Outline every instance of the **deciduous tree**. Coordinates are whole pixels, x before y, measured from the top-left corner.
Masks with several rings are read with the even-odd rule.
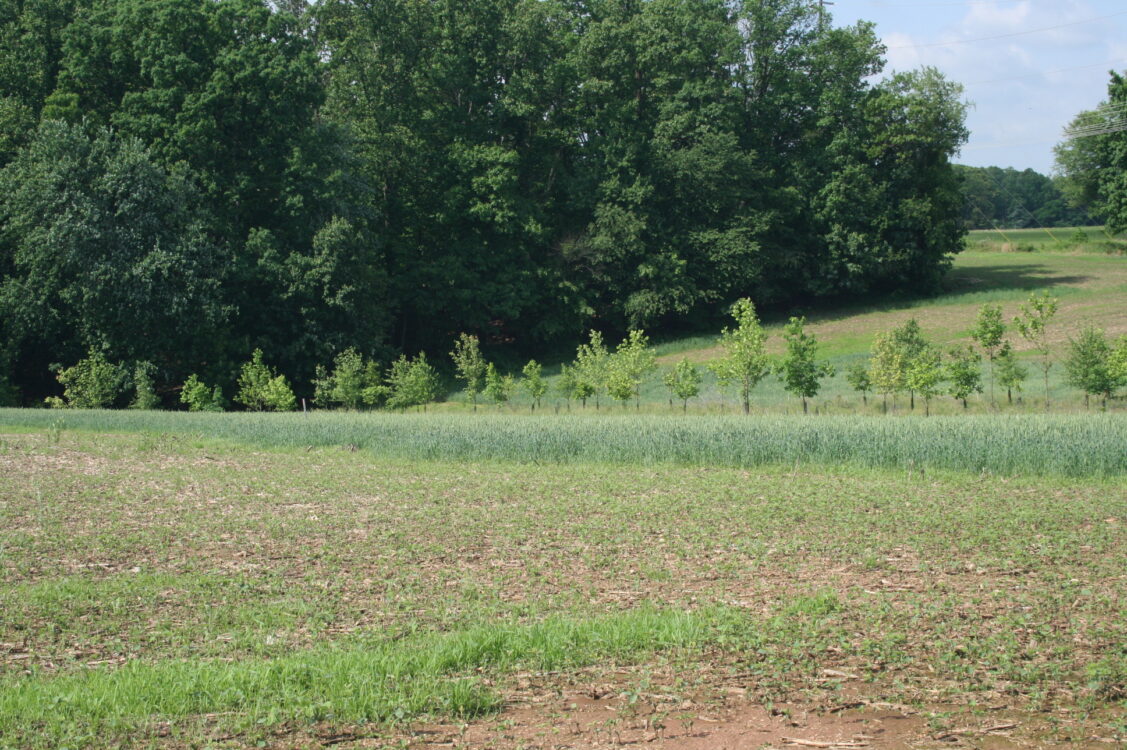
[[[724,351],[724,356],[708,364],[721,386],[734,385],[738,388],[744,415],[750,414],[750,395],[752,390],[771,370],[765,346],[767,335],[760,324],[754,305],[750,299],[744,298],[737,301],[732,308],[732,316],[736,322],[736,328],[723,328],[719,344]]]

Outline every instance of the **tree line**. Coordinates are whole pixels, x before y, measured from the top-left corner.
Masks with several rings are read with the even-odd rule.
[[[343,351],[385,362],[447,348],[459,329],[477,335],[485,345],[533,353],[573,343],[590,327],[609,334],[715,319],[738,297],[779,308],[794,300],[935,287],[962,242],[960,185],[948,159],[966,139],[961,89],[930,68],[873,80],[884,64],[882,47],[868,22],[841,28],[808,0],[323,0],[315,4],[253,0],[0,0],[0,384],[9,401],[36,403],[58,391],[49,367],[97,352],[107,361],[145,367],[159,398],[171,405],[190,374],[231,392],[246,360],[261,349],[303,390]]]
[[[955,165],[955,169],[962,181],[963,204],[962,219],[967,229],[1017,229],[1031,227],[1075,227],[1092,225],[1098,223],[1086,208],[1071,201],[1063,177],[1049,177],[1031,169],[1019,170],[1008,168]]]
[[[1000,305],[982,305],[967,343],[951,346],[946,353],[927,340],[915,318],[876,337],[867,362],[850,365],[844,376],[866,405],[871,391],[883,396],[882,411],[888,412],[888,400],[907,393],[911,410],[921,398],[927,417],[933,398],[948,394],[967,408],[970,396],[984,392],[982,361],[986,355],[990,406],[997,405],[995,385],[1005,390],[1009,403],[1029,378],[1029,368],[1018,360],[1006,332],[1013,330],[1029,345],[1043,374],[1045,409],[1050,408],[1050,370],[1055,365],[1048,332],[1059,302],[1046,292],[1032,295],[1007,327]],[[777,376],[786,391],[802,401],[803,414],[836,368],[818,356],[818,340],[806,330],[806,318],[792,317],[783,329],[784,355],[772,358],[767,351],[768,336],[750,299],[743,298],[731,307],[734,326],[724,328],[717,343],[722,355],[706,364],[720,386],[735,389],[744,414],[750,414],[754,388],[768,376]],[[337,356],[332,369],[318,367],[311,404],[323,408],[404,410],[440,401],[447,392],[442,377],[423,352],[413,358],[402,355],[385,370],[351,348]],[[658,368],[657,357],[644,330],[632,330],[611,350],[600,332],[591,330],[587,341],[579,345],[573,362],[563,364],[553,386],[570,411],[572,401],[599,409],[604,396],[625,405],[632,401],[640,409],[642,383]],[[57,379],[64,388],[64,397],[48,397],[47,404],[55,408],[104,408],[120,402],[130,388],[134,391],[129,408],[152,409],[160,406],[147,362],[130,371],[123,363],[111,364],[94,351],[71,368],[57,368]],[[502,371],[484,356],[477,336],[461,332],[449,357],[472,410],[477,412],[480,395],[497,407],[508,403],[518,389],[527,394],[530,412],[536,410],[551,388],[535,358],[525,364],[519,377]],[[1084,393],[1086,406],[1093,395],[1101,398],[1103,408],[1127,383],[1127,334],[1112,343],[1101,330],[1089,325],[1071,342],[1064,363],[1069,384]],[[234,402],[251,411],[293,411],[299,404],[287,378],[265,363],[263,351],[257,349],[240,370]],[[688,401],[700,395],[703,374],[699,366],[685,358],[663,372],[660,380],[687,412]],[[193,373],[180,389],[180,401],[191,411],[222,411],[228,407],[220,387],[210,388]]]

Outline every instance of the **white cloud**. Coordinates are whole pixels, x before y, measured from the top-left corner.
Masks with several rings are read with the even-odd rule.
[[[887,47],[888,71],[912,69],[924,65],[937,67],[953,80],[967,83],[966,97],[975,104],[967,116],[972,135],[961,160],[967,163],[1035,168],[1046,173],[1052,166],[1052,146],[1061,139],[1061,129],[1082,109],[1093,107],[1106,96],[1107,68],[1127,68],[1127,54],[1127,14],[1122,0],[1023,0],[1011,3],[916,7],[870,5],[857,11],[857,16],[874,19]],[[1114,18],[1091,20],[1120,13]]]

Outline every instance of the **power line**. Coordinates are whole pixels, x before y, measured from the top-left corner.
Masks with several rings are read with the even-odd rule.
[[[1015,37],[1097,22],[1121,16],[1127,15],[1127,11],[1121,11],[1109,15],[1068,23],[993,36],[926,44],[915,44],[892,46],[887,49],[919,49],[940,47]]]
[[[869,0],[868,5],[886,8],[901,8],[912,9],[920,7],[957,7],[980,6],[995,6],[1003,4],[1015,4],[1023,2],[1028,2],[1028,0],[967,0],[963,2],[931,2],[909,3],[888,3],[877,0]]]
[[[964,86],[981,85],[1022,79],[1027,78],[1050,75],[1086,69],[1108,66],[1114,66],[1121,63],[1127,63],[1127,59],[1118,59],[1102,63],[1097,63],[1086,65],[1044,71],[1040,71],[1008,77],[976,81],[962,82]]]

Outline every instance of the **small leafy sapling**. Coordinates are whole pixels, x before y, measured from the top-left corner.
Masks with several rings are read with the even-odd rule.
[[[1028,375],[1028,370],[1018,360],[1009,342],[1005,341],[1000,348],[997,356],[998,370],[998,383],[1007,390],[1007,400],[1009,404],[1013,404],[1013,391],[1021,392],[1024,382]]]
[[[656,355],[650,347],[648,337],[641,330],[631,330],[608,360],[608,390],[614,398],[624,403],[634,396],[636,403],[636,408],[640,408],[640,388],[645,376],[656,367]]]
[[[578,382],[576,376],[576,369],[572,366],[564,363],[561,367],[560,374],[555,384],[556,392],[565,399],[568,411],[570,411],[571,400],[577,397],[577,388]]]
[[[188,406],[189,411],[198,412],[222,412],[224,407],[221,389],[217,385],[213,390],[205,385],[196,374],[192,374],[182,386],[180,401]]]
[[[264,363],[264,356],[261,349],[255,349],[251,360],[243,364],[238,381],[238,391],[235,400],[253,411],[290,411],[296,408],[296,398],[284,375],[277,374]]]
[[[925,403],[925,416],[930,416],[930,400],[940,393],[940,387],[943,377],[940,351],[930,346],[919,352],[906,372],[906,383],[909,388],[920,395]]]
[[[687,414],[687,404],[688,400],[699,396],[702,379],[702,374],[698,367],[687,359],[683,358],[670,370],[666,373],[663,379],[665,385],[670,391],[671,395],[681,400],[683,404],[683,412]]]
[[[370,384],[367,366],[362,355],[353,348],[349,348],[337,355],[334,361],[334,368],[331,374],[325,374],[324,368],[318,366],[318,376],[315,382],[315,391],[314,402],[319,404],[336,404],[348,410],[357,410],[365,402],[364,391]]]
[[[388,390],[387,403],[388,408],[403,410],[412,407],[421,407],[425,410],[426,405],[438,399],[440,382],[437,373],[427,360],[425,352],[421,352],[418,356],[412,359],[403,354],[393,363],[386,377]]]
[[[815,397],[820,389],[821,379],[834,375],[834,367],[827,362],[817,360],[817,341],[814,335],[805,332],[805,317],[791,317],[783,332],[786,345],[786,352],[777,369],[785,389],[790,393],[801,398],[804,414],[808,413],[807,399]]]
[[[915,359],[923,353],[930,345],[923,336],[922,331],[917,321],[913,318],[907,321],[900,327],[893,329],[892,335],[895,345],[901,354],[902,379],[910,397],[910,409],[914,410],[915,404],[915,390],[908,386],[906,376],[907,372],[911,367]]]
[[[995,376],[994,369],[998,353],[1002,345],[1005,332],[1005,325],[1003,321],[1001,306],[985,304],[980,308],[975,325],[971,333],[971,337],[987,353],[989,377],[989,398],[992,406],[995,402],[994,386]]]
[[[349,410],[357,410],[364,406],[376,406],[387,397],[387,387],[383,384],[379,365],[375,361],[367,360],[352,347],[336,356],[332,373],[326,376],[322,367],[318,369],[319,375],[315,383],[316,389],[315,402],[335,404]]]
[[[750,299],[745,298],[737,301],[732,308],[732,315],[736,322],[736,328],[724,328],[721,334],[720,345],[726,354],[709,365],[721,386],[735,385],[738,389],[744,414],[750,414],[750,395],[752,390],[771,370],[765,345],[767,336],[759,322],[754,305]]]
[[[145,410],[153,410],[159,408],[160,400],[155,391],[154,374],[156,370],[155,366],[148,362],[139,362],[135,365],[132,379],[135,392],[134,400],[130,404],[130,409]]]
[[[868,392],[872,391],[873,385],[870,378],[869,369],[864,363],[857,362],[849,366],[845,372],[845,379],[849,386],[854,390],[862,394],[863,404],[867,406],[867,396]]]
[[[950,358],[945,369],[945,379],[949,382],[948,393],[954,398],[961,401],[964,409],[968,409],[968,398],[973,394],[982,392],[981,377],[981,356],[969,345],[952,348],[949,353]]]
[[[1127,335],[1123,335],[1117,341],[1109,357],[1109,362],[1108,366],[1112,377],[1127,382]]]
[[[451,356],[454,363],[458,378],[465,383],[465,391],[472,401],[474,412],[477,408],[477,396],[484,388],[487,369],[487,364],[480,350],[479,337],[470,334],[462,333],[456,341]]]
[[[511,375],[501,375],[493,363],[489,363],[486,370],[484,394],[494,402],[498,407],[509,401],[515,386],[515,381]]]
[[[69,368],[63,368],[59,365],[52,365],[58,381],[65,388],[62,400],[57,398],[47,400],[50,406],[83,409],[99,409],[109,407],[125,387],[127,376],[125,369],[121,365],[108,362],[102,352],[91,349],[87,357]]]
[[[1053,364],[1047,333],[1048,326],[1057,313],[1059,301],[1044,291],[1041,295],[1033,294],[1026,303],[1021,306],[1021,314],[1012,320],[1020,335],[1041,355],[1040,365],[1043,371],[1045,400],[1045,409],[1050,407],[1049,384],[1049,373]]]
[[[887,412],[888,396],[897,394],[906,389],[906,364],[903,351],[898,345],[892,332],[887,332],[877,336],[870,354],[869,367],[869,376],[873,389],[883,397],[883,410]]]
[[[542,366],[534,359],[528,362],[522,370],[521,387],[528,393],[531,402],[530,411],[540,407],[542,397],[547,393],[548,385],[542,374]]]
[[[606,389],[609,372],[609,366],[610,354],[604,343],[603,337],[600,332],[591,330],[589,336],[589,342],[578,347],[575,365],[577,380],[582,384],[582,390],[587,394],[583,396],[578,396],[585,407],[587,398],[594,396],[597,410],[600,406],[600,394]]]
[[[1119,369],[1111,364],[1112,348],[1108,342],[1103,331],[1087,325],[1082,331],[1078,339],[1072,340],[1065,364],[1069,384],[1084,392],[1085,406],[1089,405],[1090,396],[1097,395],[1102,396],[1102,406],[1106,409],[1107,401],[1126,381],[1118,377]]]

